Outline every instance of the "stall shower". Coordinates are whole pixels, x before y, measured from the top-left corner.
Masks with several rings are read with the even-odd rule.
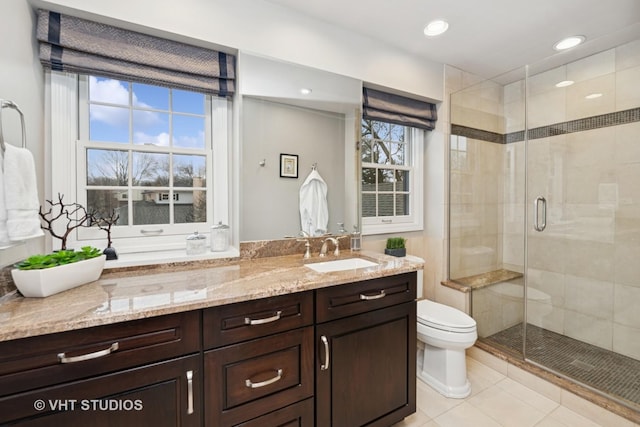
[[[640,177],[640,39],[606,51],[557,65],[557,57],[469,86],[451,95],[451,120],[449,193],[449,279],[471,288],[472,316],[477,320],[480,342],[590,389],[636,412],[640,410]]]

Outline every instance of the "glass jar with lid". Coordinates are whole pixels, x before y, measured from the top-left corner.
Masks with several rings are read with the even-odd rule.
[[[195,255],[202,254],[206,252],[206,236],[198,233],[198,231],[196,231],[187,237],[186,242],[186,251],[187,255]]]
[[[221,220],[218,224],[211,227],[211,251],[216,252],[220,252],[228,250],[230,243],[230,226],[223,224]]]

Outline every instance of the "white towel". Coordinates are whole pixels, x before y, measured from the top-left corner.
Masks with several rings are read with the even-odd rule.
[[[35,165],[32,154],[29,150],[6,143],[6,148],[3,161],[4,201],[7,219],[5,224],[10,241],[18,241],[38,237],[44,234],[40,227],[40,219],[38,214],[40,205],[37,190],[37,182]]]
[[[328,221],[327,184],[316,170],[313,170],[306,179],[300,189],[300,205],[301,229],[306,232],[310,236],[319,236],[327,232]]]

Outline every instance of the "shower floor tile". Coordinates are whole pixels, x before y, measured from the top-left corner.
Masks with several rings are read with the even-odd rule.
[[[627,402],[631,407],[640,408],[640,361],[613,352],[569,337],[528,324],[527,329],[527,358],[568,377]],[[516,325],[483,339],[487,343],[517,354],[522,355],[522,325]]]

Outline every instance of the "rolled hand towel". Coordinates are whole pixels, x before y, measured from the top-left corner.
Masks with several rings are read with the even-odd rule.
[[[36,170],[32,154],[29,150],[16,147],[10,144],[6,144],[6,149],[3,162],[4,166],[4,187],[5,205],[7,213],[7,230],[10,240],[15,241],[23,240],[40,236],[44,234],[40,226],[40,219],[38,214],[40,205],[37,190]]]

